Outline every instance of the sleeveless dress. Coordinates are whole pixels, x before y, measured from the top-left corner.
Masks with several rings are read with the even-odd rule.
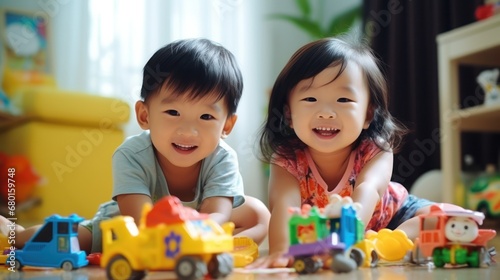
[[[285,169],[297,179],[299,183],[301,196],[301,204],[315,205],[321,208],[327,206],[330,195],[337,193],[343,197],[352,195],[357,176],[368,162],[381,151],[372,141],[365,140],[361,142],[357,148],[351,152],[348,165],[344,174],[338,185],[329,192],[328,187],[320,175],[308,149],[300,150],[296,150],[296,161],[290,160],[277,156],[273,159],[273,163]],[[390,182],[388,187],[382,198],[378,201],[373,215],[366,229],[377,231],[386,227],[408,197],[408,192],[405,187],[398,183],[394,182]]]

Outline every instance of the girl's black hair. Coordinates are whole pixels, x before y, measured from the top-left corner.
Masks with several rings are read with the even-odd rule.
[[[274,154],[285,158],[294,159],[296,150],[305,148],[306,144],[301,141],[289,126],[283,109],[287,103],[290,92],[300,81],[314,77],[328,67],[340,65],[340,70],[336,77],[332,77],[332,80],[336,79],[344,70],[348,63],[356,63],[363,71],[369,88],[370,100],[368,111],[373,116],[369,128],[363,130],[355,145],[359,144],[363,139],[369,139],[375,142],[377,146],[383,150],[397,150],[402,141],[403,136],[407,129],[392,117],[388,109],[388,97],[386,80],[378,66],[378,62],[368,45],[360,41],[357,42],[338,38],[325,38],[307,44],[295,52],[277,78],[271,92],[267,116],[260,132],[260,147],[261,159],[270,163]]]
[[[242,75],[233,54],[221,45],[207,39],[185,39],[170,43],[157,51],[149,60],[144,67],[143,74],[143,81],[141,91],[141,98],[146,102],[149,96],[157,93],[163,88],[171,90],[174,95],[181,96],[189,92],[188,98],[193,99],[200,99],[204,97],[208,94],[214,94],[219,100],[224,98],[230,115],[235,113],[243,90],[243,82]]]

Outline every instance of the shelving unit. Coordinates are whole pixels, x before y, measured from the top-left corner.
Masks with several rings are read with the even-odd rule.
[[[460,203],[456,194],[460,193],[461,179],[461,132],[500,132],[500,105],[484,106],[478,101],[476,106],[462,109],[460,105],[459,76],[459,65],[475,65],[494,68],[500,66],[500,16],[495,16],[490,18],[437,35],[438,51],[439,95],[440,104],[441,150],[441,167],[443,174],[443,202],[454,203]]]

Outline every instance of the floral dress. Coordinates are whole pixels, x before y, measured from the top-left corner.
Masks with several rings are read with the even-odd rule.
[[[321,208],[326,206],[329,200],[329,196],[336,193],[343,197],[352,195],[357,176],[361,171],[365,164],[381,151],[372,141],[365,140],[354,150],[351,153],[348,165],[344,174],[338,185],[332,191],[328,191],[328,187],[320,175],[308,149],[296,151],[296,161],[289,160],[281,157],[275,157],[273,163],[285,169],[297,179],[300,185],[301,201],[302,204],[308,204],[317,206]],[[383,196],[378,202],[372,217],[366,229],[377,231],[386,227],[392,218],[408,196],[408,191],[401,184],[394,182],[390,182],[388,188]]]

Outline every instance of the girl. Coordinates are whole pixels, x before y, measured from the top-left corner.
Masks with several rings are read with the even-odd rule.
[[[415,238],[418,233],[418,215],[428,212],[432,202],[411,196],[401,184],[390,182],[393,165],[393,151],[398,148],[405,130],[391,115],[388,110],[386,82],[370,49],[362,44],[353,43],[337,38],[325,38],[305,45],[294,54],[278,77],[272,90],[267,119],[261,132],[260,143],[263,158],[270,163],[269,193],[271,216],[269,231],[269,257],[257,260],[250,268],[287,265],[288,260],[281,256],[288,251],[289,237],[288,228],[289,208],[307,204],[325,207],[331,194],[352,197],[353,201],[362,203],[362,210],[358,214],[368,230],[378,231],[383,228],[400,229],[406,232],[409,238]]]

